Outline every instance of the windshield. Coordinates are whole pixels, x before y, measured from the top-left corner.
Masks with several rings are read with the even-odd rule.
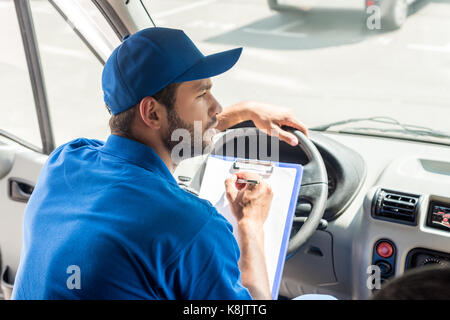
[[[145,5],[156,25],[183,29],[205,54],[240,46],[245,47],[239,63],[230,71],[213,79],[215,95],[223,106],[242,100],[256,100],[293,108],[300,120],[310,127],[314,127],[343,120],[358,118],[389,117],[403,124],[424,127],[449,134],[450,102],[450,0],[423,0],[419,1],[387,0],[382,1],[346,0],[299,0],[295,1],[229,0],[180,1],[144,0]],[[368,129],[381,127],[379,122],[347,122],[327,129],[333,131],[349,130],[354,127]],[[396,137],[396,128],[387,123],[379,133],[383,135]],[[438,141],[450,144],[450,139],[444,135]],[[412,139],[422,140],[426,135],[411,135]],[[358,133],[369,134],[370,130],[365,131],[358,129]]]

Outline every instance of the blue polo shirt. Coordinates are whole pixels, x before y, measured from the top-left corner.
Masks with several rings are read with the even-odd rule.
[[[240,253],[230,225],[208,201],[199,198],[180,188],[163,161],[150,147],[127,138],[111,135],[106,142],[80,138],[59,147],[49,157],[43,168],[25,212],[23,246],[13,293],[13,299],[251,299],[249,292],[241,283],[238,261]]]

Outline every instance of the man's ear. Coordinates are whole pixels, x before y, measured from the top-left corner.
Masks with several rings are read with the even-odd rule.
[[[141,119],[145,124],[147,126],[153,129],[160,129],[162,125],[163,117],[165,110],[162,104],[160,104],[157,100],[149,96],[142,99],[139,105],[139,114]]]

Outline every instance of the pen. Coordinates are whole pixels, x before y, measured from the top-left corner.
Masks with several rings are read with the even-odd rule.
[[[245,184],[249,184],[256,185],[260,183],[258,180],[244,179],[237,179],[237,183]]]

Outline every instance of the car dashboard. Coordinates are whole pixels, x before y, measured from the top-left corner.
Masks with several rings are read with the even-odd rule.
[[[285,263],[279,298],[292,298],[302,294],[315,293],[331,294],[340,299],[368,299],[376,288],[373,281],[374,265],[379,271],[381,288],[386,281],[401,275],[408,269],[430,264],[450,264],[450,159],[450,148],[446,146],[419,142],[334,132],[310,132],[310,137],[322,156],[327,170],[329,183],[327,207],[323,217],[324,222],[307,242],[292,256]],[[207,154],[182,161],[173,174],[179,183],[192,190],[199,191]],[[280,142],[280,162],[307,164],[307,157],[300,148]],[[308,203],[299,197],[296,216],[307,216],[311,208]],[[233,128],[252,126],[252,123],[243,123]],[[249,156],[234,154],[240,157]],[[293,229],[300,227],[294,224]]]

